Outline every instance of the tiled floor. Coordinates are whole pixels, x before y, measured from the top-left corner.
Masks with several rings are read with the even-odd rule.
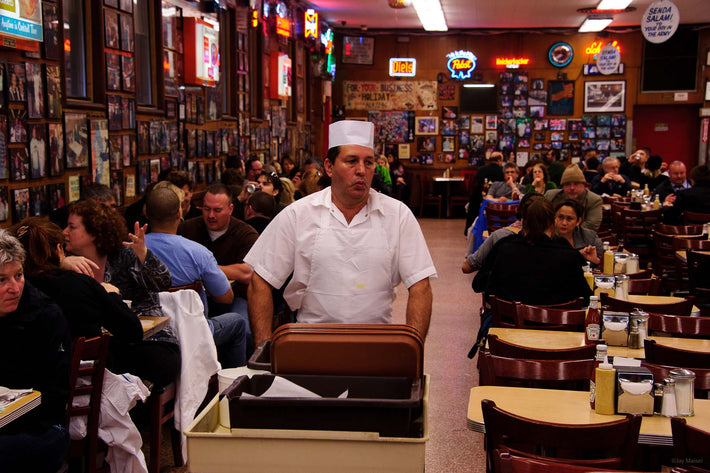
[[[472,276],[463,274],[460,269],[466,241],[463,235],[464,220],[420,219],[420,223],[438,272],[438,278],[431,280],[434,295],[432,320],[425,347],[425,372],[430,375],[429,439],[426,452],[426,471],[430,473],[485,472],[485,458],[483,448],[483,435],[471,431],[466,428],[466,415],[469,389],[478,384],[478,376],[474,360],[469,360],[466,356],[477,334],[479,322],[480,295],[474,294],[471,288]],[[394,307],[395,322],[404,323],[407,297],[405,287],[400,285]],[[161,454],[165,465],[172,465],[172,456],[167,434]],[[186,468],[174,468],[165,466],[163,472],[186,472]]]

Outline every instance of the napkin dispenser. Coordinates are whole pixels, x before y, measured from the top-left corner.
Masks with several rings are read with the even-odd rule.
[[[644,367],[617,366],[616,368],[617,374],[617,414],[624,414],[628,413],[633,414],[653,415],[654,402],[653,383],[653,375],[650,370]]]
[[[606,344],[610,346],[628,346],[629,321],[630,321],[629,313],[623,312],[619,312],[605,311],[602,320],[602,331],[601,338],[605,340]]]

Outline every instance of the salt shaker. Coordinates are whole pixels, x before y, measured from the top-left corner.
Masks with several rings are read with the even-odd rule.
[[[682,416],[694,416],[694,386],[695,372],[681,368],[672,370],[670,372],[671,379],[675,380],[676,390],[676,397],[677,415]]]
[[[627,260],[626,269],[626,274],[630,274],[635,273],[639,271],[639,259],[637,254],[630,254]]]
[[[662,405],[661,414],[666,417],[675,417],[678,415],[676,399],[675,385],[675,381],[669,377],[664,380],[665,385],[664,385]]]
[[[639,349],[642,347],[640,339],[640,335],[638,325],[632,323],[631,330],[628,337],[628,349]]]

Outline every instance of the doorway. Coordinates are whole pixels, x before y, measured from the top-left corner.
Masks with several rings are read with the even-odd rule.
[[[660,155],[666,163],[676,160],[683,161],[689,172],[698,162],[699,128],[699,105],[635,105],[633,115],[634,119],[633,136],[635,145],[650,148],[653,155]],[[634,150],[627,150],[628,155]]]

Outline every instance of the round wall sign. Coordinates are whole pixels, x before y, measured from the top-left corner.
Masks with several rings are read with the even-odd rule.
[[[678,27],[679,23],[679,11],[676,5],[669,0],[661,0],[653,3],[646,9],[641,21],[641,28],[643,36],[651,43],[661,43],[666,41],[674,34]]]
[[[550,62],[553,66],[560,67],[564,67],[570,64],[573,58],[574,53],[571,45],[565,42],[559,42],[552,45],[549,50],[548,54],[548,58]]]
[[[615,73],[618,69],[620,62],[620,54],[617,48],[610,43],[609,42],[599,53],[597,59],[597,66],[602,75],[607,75]]]

